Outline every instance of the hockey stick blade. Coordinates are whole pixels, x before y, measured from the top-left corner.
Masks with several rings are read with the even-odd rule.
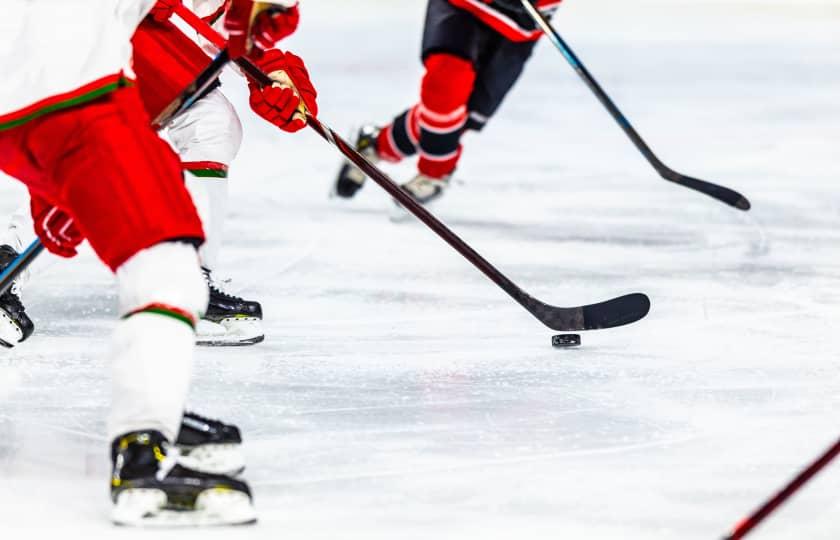
[[[648,314],[651,306],[649,298],[645,295],[640,293],[630,294],[603,302],[579,307],[567,308],[552,306],[544,303],[519,290],[514,298],[547,327],[557,331],[577,331],[607,329],[627,325],[642,319]]]
[[[681,174],[664,166],[660,173],[662,178],[669,181],[699,192],[741,210],[746,211],[751,210],[751,203],[747,198],[735,190],[709,182]]]

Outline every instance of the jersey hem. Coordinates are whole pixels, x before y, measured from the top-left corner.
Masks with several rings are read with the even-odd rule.
[[[17,111],[0,116],[0,131],[8,130],[19,126],[48,114],[68,108],[84,104],[94,100],[121,87],[129,85],[133,82],[120,73],[101,78],[71,91],[48,97]]]

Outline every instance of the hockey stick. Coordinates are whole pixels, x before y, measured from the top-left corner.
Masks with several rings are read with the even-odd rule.
[[[840,440],[839,440],[798,475],[780,491],[750,515],[738,523],[732,532],[722,540],[739,540],[743,538],[796,492],[806,483],[832,461],[840,452]]]
[[[554,45],[561,53],[584,82],[608,111],[642,154],[660,175],[663,179],[697,191],[741,210],[749,210],[751,206],[750,202],[741,194],[729,188],[684,175],[671,169],[659,159],[582,63],[569,46],[549,22],[547,18],[528,0],[520,0],[525,9]]]
[[[157,130],[165,126],[175,118],[190,108],[194,103],[200,99],[207,88],[218,78],[225,67],[230,61],[228,50],[224,47],[221,51],[205,69],[198,75],[196,79],[185,88],[154,120],[152,124],[153,128]]]
[[[0,274],[0,296],[6,293],[14,281],[35,259],[44,249],[44,245],[36,238],[25,251],[20,254]]]
[[[219,76],[221,72],[230,60],[227,50],[223,49],[205,70],[201,72],[193,82],[183,90],[169,106],[160,113],[151,126],[157,130],[188,109],[201,97],[203,93]],[[43,244],[37,239],[13,261],[0,275],[0,295],[4,294],[11,286],[12,282],[30,265],[44,249]]]
[[[646,295],[639,293],[627,295],[596,304],[566,308],[549,305],[531,296],[514,283],[407,193],[383,172],[359,153],[333,130],[307,112],[308,125],[358,167],[404,207],[445,241],[547,327],[557,331],[571,331],[604,329],[633,323],[645,317],[650,310],[650,301]],[[184,21],[217,46],[225,46],[225,40],[212,27],[185,7],[179,5],[175,11]],[[261,85],[270,85],[275,82],[247,58],[239,58],[234,61],[245,74]]]

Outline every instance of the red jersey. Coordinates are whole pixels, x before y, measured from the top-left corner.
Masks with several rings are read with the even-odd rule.
[[[481,21],[510,40],[518,42],[536,41],[543,33],[523,8],[516,10],[504,6],[494,0],[448,0],[452,5],[470,12]],[[562,0],[531,0],[543,14],[550,15],[561,4]],[[516,0],[509,0],[505,4],[516,3]]]

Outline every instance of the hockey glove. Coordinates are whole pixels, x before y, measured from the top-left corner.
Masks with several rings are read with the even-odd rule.
[[[252,34],[255,44],[263,50],[271,49],[278,42],[294,33],[298,26],[300,18],[299,9],[297,5],[281,12],[264,12],[258,15],[255,19],[252,28]]]
[[[31,212],[34,222],[34,228],[37,235],[48,251],[62,257],[71,258],[77,254],[76,247],[85,239],[74,223],[72,217],[59,208],[36,195],[31,194]]]
[[[255,25],[259,19],[262,25],[274,26],[270,23],[271,17],[289,15],[295,17],[291,10],[297,11],[297,0],[271,0],[265,1],[243,0],[231,0],[225,18],[224,27],[229,36],[228,45],[228,51],[231,58],[236,59],[251,52],[256,38]],[[281,23],[277,23],[281,25],[289,23]]]
[[[176,8],[176,6],[182,4],[181,0],[157,0],[150,13],[154,20],[158,22],[164,22],[170,19]]]
[[[275,82],[272,86],[260,87],[254,83],[250,82],[250,105],[258,115],[287,132],[297,132],[307,125],[306,112],[316,117],[318,112],[317,93],[310,80],[308,72],[302,59],[294,54],[273,49],[261,55],[255,62]]]

